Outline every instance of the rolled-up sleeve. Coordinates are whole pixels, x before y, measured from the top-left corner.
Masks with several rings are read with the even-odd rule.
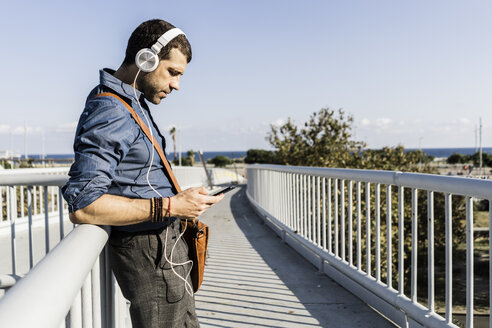
[[[130,113],[123,105],[109,97],[97,97],[87,102],[86,107],[80,118],[76,133],[74,144],[75,160],[69,172],[69,182],[62,188],[63,196],[68,204],[70,213],[87,206],[107,192],[113,180],[116,167],[128,152],[138,133]]]

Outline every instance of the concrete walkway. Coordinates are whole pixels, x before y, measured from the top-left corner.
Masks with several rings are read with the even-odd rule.
[[[263,222],[251,208],[245,194],[246,187],[244,186],[226,195],[226,199],[209,210],[201,219],[211,227],[211,238],[204,282],[200,291],[196,294],[197,310],[202,327],[326,327],[395,327],[365,304],[326,276],[317,273],[317,269],[279,239]]]

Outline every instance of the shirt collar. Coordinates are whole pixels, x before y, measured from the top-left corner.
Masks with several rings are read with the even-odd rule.
[[[130,98],[137,102],[141,97],[143,93],[138,90],[134,90],[133,86],[123,82],[112,75],[116,72],[113,70],[108,68],[100,69],[100,84],[110,88],[120,95]],[[135,100],[135,92],[137,97]]]

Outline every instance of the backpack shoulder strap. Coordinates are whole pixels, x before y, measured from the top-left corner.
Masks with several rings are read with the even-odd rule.
[[[104,92],[94,96],[97,97],[110,96],[120,101],[126,108],[131,114],[134,119],[140,127],[144,133],[154,146],[160,157],[164,165],[165,171],[167,175],[171,180],[171,183],[177,193],[181,192],[181,189],[173,172],[172,171],[168,161],[161,147],[157,141],[150,133],[149,129],[139,116],[137,114],[134,109],[125,102],[122,98],[115,94],[108,92]]]

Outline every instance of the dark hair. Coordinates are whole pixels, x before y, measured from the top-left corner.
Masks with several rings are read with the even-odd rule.
[[[144,48],[150,48],[158,39],[162,35],[169,30],[175,27],[171,24],[163,20],[158,19],[154,19],[141,23],[133,32],[128,41],[125,58],[123,62],[124,65],[130,65],[135,62],[135,57],[138,51]],[[165,46],[161,50],[158,55],[161,60],[169,59],[169,54],[171,49],[176,48],[182,52],[182,54],[186,56],[188,64],[191,60],[192,56],[191,46],[185,35],[178,35]]]

